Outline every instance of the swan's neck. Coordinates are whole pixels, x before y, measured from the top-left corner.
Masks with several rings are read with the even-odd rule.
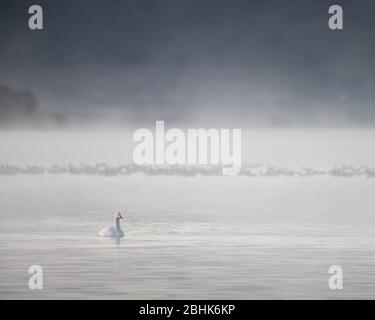
[[[121,219],[117,218],[115,220],[115,226],[116,230],[121,230],[120,225],[120,220]]]

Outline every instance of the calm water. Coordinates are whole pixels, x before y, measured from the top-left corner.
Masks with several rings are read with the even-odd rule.
[[[133,175],[113,177],[54,175],[39,175],[0,176],[0,298],[44,299],[63,298],[145,299],[152,298],[238,299],[285,298],[375,298],[375,222],[374,205],[375,179],[361,177],[351,178],[318,177],[302,178],[197,177],[193,178]],[[118,243],[112,239],[99,238],[95,235],[99,229],[112,224],[111,213],[114,209],[125,212],[124,229],[127,237]],[[344,269],[344,291],[330,291],[328,287],[328,266],[339,263]],[[44,290],[34,291],[28,289],[28,267],[35,264],[42,265],[44,272]]]

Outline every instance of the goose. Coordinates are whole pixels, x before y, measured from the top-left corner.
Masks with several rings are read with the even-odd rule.
[[[98,234],[98,236],[105,237],[109,237],[120,238],[124,237],[124,233],[121,228],[120,225],[120,219],[124,219],[123,218],[120,212],[115,212],[114,215],[115,225],[111,227],[107,227],[100,230]]]

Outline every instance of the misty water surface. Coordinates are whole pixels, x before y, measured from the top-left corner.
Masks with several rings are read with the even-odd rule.
[[[245,299],[254,298],[374,298],[375,286],[375,243],[373,231],[375,225],[374,204],[375,179],[363,177],[342,178],[325,176],[313,177],[178,177],[134,175],[110,177],[77,175],[29,175],[22,174],[12,176],[0,175],[0,297],[4,299],[17,298],[77,298],[81,299],[94,298],[134,299],[147,298]],[[9,132],[0,134],[1,160],[7,163],[64,164],[77,160],[87,163],[94,160],[120,163],[123,155],[132,153],[125,140],[123,149],[121,136],[99,135],[88,134],[74,135],[35,133],[34,135]],[[371,135],[367,133],[358,139],[341,141],[338,134],[335,139],[325,139],[321,144],[329,153],[318,152],[320,144],[312,142],[308,146],[316,146],[316,158],[306,157],[318,164],[349,163],[374,163],[369,145]],[[97,237],[97,230],[112,223],[112,213],[115,209],[125,213],[124,229],[127,237],[119,242]],[[339,263],[344,269],[344,291],[330,291],[328,287],[328,267]],[[35,264],[42,265],[44,272],[44,290],[30,291],[28,287],[28,267]],[[303,160],[302,148],[293,147],[295,157],[274,151],[273,155],[280,154],[280,159],[274,158],[274,163],[293,165],[296,159]],[[262,155],[259,141],[253,155],[260,158],[272,150],[272,143],[265,143]],[[293,140],[289,135],[283,143],[281,133],[276,140],[282,145],[299,145],[301,138]],[[330,150],[337,144],[337,153]],[[345,146],[349,147],[345,158]]]

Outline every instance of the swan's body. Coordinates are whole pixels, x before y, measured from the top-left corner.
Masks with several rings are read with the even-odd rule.
[[[115,221],[115,225],[111,227],[104,228],[99,231],[98,236],[105,237],[109,237],[120,238],[124,237],[124,233],[120,226],[120,219],[124,219],[123,218],[121,215],[121,213],[117,212],[114,216]]]

